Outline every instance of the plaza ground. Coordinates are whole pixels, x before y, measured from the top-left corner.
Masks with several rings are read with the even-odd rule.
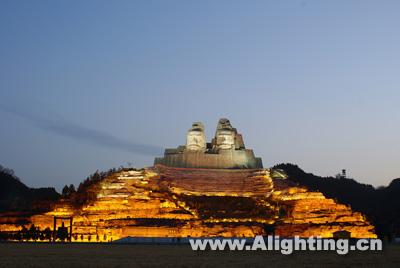
[[[40,243],[0,243],[0,267],[52,267],[56,268],[69,267],[186,267],[303,267],[358,267],[362,266],[375,267],[400,267],[400,245],[385,245],[383,251],[377,252],[351,252],[346,255],[338,255],[334,252],[296,252],[290,255],[283,255],[278,252],[260,251],[192,251],[189,245],[151,245],[117,244],[73,243],[60,244]]]

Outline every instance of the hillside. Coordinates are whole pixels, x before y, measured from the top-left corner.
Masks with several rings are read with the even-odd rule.
[[[273,233],[282,237],[305,236],[333,237],[337,231],[347,231],[353,238],[372,238],[376,237],[373,227],[361,213],[352,211],[348,206],[340,204],[329,198],[325,198],[321,192],[309,191],[304,187],[297,187],[292,181],[272,175],[269,169],[248,169],[222,170],[187,168],[177,168],[158,165],[154,167],[139,169],[121,169],[103,173],[97,172],[89,177],[79,186],[77,191],[62,197],[59,202],[55,202],[53,210],[43,213],[36,213],[28,217],[11,219],[0,224],[0,232],[9,232],[4,235],[19,235],[21,231],[21,223],[24,219],[26,228],[33,225],[41,230],[53,227],[55,216],[72,217],[72,241],[89,242],[103,242],[112,241],[126,237],[212,237],[216,236],[231,237],[251,237]]]
[[[91,175],[81,184],[76,192],[63,197],[63,202],[52,202],[60,199],[60,195],[52,188],[33,189],[26,186],[8,169],[0,168],[0,212],[20,211],[38,215],[30,219],[34,224],[45,228],[52,224],[53,216],[58,213],[74,215],[74,223],[79,223],[81,219],[94,218],[92,223],[107,224],[117,224],[121,231],[131,227],[130,232],[137,231],[142,235],[147,234],[132,228],[150,228],[148,223],[143,223],[142,218],[150,218],[160,225],[164,218],[173,219],[178,223],[200,224],[202,231],[209,232],[199,223],[203,221],[228,224],[230,220],[236,222],[241,218],[241,231],[259,221],[261,226],[276,217],[276,231],[288,234],[311,232],[318,233],[331,232],[337,222],[356,233],[364,234],[369,227],[359,212],[367,216],[368,221],[375,225],[377,235],[393,237],[400,234],[400,179],[393,180],[389,186],[377,189],[370,185],[362,184],[352,179],[328,177],[321,177],[305,172],[294,164],[280,164],[273,167],[271,179],[267,170],[263,173],[255,173],[256,179],[240,183],[240,179],[249,177],[238,174],[220,174],[210,181],[219,185],[204,184],[203,174],[190,170],[190,181],[181,178],[181,170],[169,169],[115,170]],[[83,219],[78,231],[87,236],[92,234],[91,225],[86,228]],[[245,206],[239,211],[247,211],[244,215],[229,215],[238,204]],[[289,180],[278,178],[276,173],[286,173]],[[236,184],[226,183],[227,178],[232,178]],[[122,222],[115,223],[114,218],[118,216]],[[171,226],[166,226],[164,231],[170,232]],[[223,229],[232,232],[233,226]],[[221,208],[217,204],[223,204],[227,207]],[[350,205],[350,209],[339,204]],[[120,235],[113,234],[115,239]],[[274,191],[270,191],[270,187],[274,187]],[[303,186],[309,188],[309,193]],[[108,232],[107,237],[113,236]]]
[[[35,211],[40,210],[47,208],[42,204],[50,201],[54,201],[59,199],[60,195],[56,192],[54,188],[30,188],[21,182],[18,177],[14,175],[12,170],[0,166],[0,212],[13,211]],[[36,205],[40,203],[40,207]]]
[[[317,176],[311,173],[306,173],[296,165],[292,164],[280,164],[273,167],[275,169],[283,169],[287,174],[289,179],[299,184],[307,187],[311,190],[316,190],[321,192],[327,197],[336,199],[337,201],[351,206],[356,211],[361,212],[367,216],[370,221],[374,224],[378,235],[391,237],[400,235],[400,179],[395,179],[386,187],[381,187],[377,189],[370,185],[360,183],[352,179],[345,178],[323,177]]]

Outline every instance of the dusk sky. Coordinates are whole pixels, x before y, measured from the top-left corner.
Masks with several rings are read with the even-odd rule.
[[[13,170],[30,187],[54,186],[59,190],[65,184],[78,184],[91,173],[131,163],[136,167],[151,166],[155,156],[161,156],[165,147],[174,147],[185,143],[185,135],[194,120],[205,123],[207,139],[211,140],[219,117],[227,117],[243,136],[246,146],[262,157],[265,168],[284,162],[296,163],[305,171],[324,176],[333,175],[345,168],[350,176],[361,182],[376,185],[387,185],[392,179],[400,177],[400,1],[9,1],[1,0],[0,5],[0,164]]]

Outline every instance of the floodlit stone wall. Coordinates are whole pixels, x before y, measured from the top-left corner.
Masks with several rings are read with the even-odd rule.
[[[262,168],[262,162],[260,158],[256,158],[252,150],[243,149],[245,150],[222,150],[218,153],[210,153],[186,151],[182,153],[173,154],[169,154],[162,158],[155,158],[155,165],[160,164],[172,167],[197,168],[224,169],[247,169]]]

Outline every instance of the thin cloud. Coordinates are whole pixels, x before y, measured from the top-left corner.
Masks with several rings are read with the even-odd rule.
[[[161,147],[140,143],[136,143],[120,139],[108,133],[76,124],[60,117],[56,115],[44,117],[31,112],[24,111],[21,109],[17,109],[8,105],[2,105],[0,109],[28,120],[34,124],[34,126],[58,135],[100,146],[117,149],[130,152],[136,154],[155,156],[162,151]]]

